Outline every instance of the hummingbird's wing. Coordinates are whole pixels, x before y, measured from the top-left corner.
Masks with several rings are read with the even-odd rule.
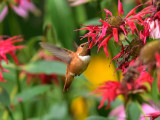
[[[68,64],[69,64],[72,58],[72,55],[75,53],[71,51],[63,48],[58,47],[54,45],[47,43],[40,42],[40,46],[45,49],[49,52],[53,54],[55,56],[60,59],[64,62]]]

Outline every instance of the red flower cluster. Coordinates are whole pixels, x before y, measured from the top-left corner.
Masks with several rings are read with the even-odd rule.
[[[18,60],[15,54],[15,52],[17,49],[21,49],[25,46],[20,45],[16,46],[12,44],[19,42],[23,40],[21,37],[22,36],[7,37],[9,36],[0,36],[0,63],[3,59],[8,65],[8,60],[6,56],[6,54],[10,54],[14,60],[16,64],[18,64]],[[7,72],[7,70],[2,67],[1,62],[0,64],[0,68],[3,72]],[[1,71],[0,73],[0,81],[3,82],[5,81],[3,78]]]
[[[122,83],[113,81],[109,81],[105,83],[93,92],[95,94],[99,94],[100,97],[104,97],[103,98],[101,101],[101,103],[98,108],[100,108],[105,104],[103,103],[107,100],[108,101],[107,110],[110,106],[110,103],[115,100],[117,96],[121,94],[120,87],[121,89],[121,84]]]
[[[99,107],[100,108],[103,106],[105,101],[107,100],[108,102],[107,108],[111,107],[110,106],[110,103],[116,99],[118,95],[122,95],[126,98],[128,98],[127,96],[130,94],[137,94],[145,92],[149,91],[148,90],[148,88],[145,83],[148,83],[149,86],[152,87],[153,80],[154,80],[151,74],[152,67],[156,65],[157,76],[158,82],[158,87],[160,92],[160,54],[158,53],[156,53],[155,56],[156,60],[151,63],[152,64],[143,65],[143,63],[139,63],[139,61],[137,65],[137,60],[130,62],[129,66],[124,72],[124,78],[119,82],[108,81],[101,86],[96,89],[93,93],[98,94],[99,94],[100,97],[104,97],[103,98]]]
[[[113,37],[114,37],[116,43],[117,43],[121,44],[122,40],[118,40],[120,39],[120,35],[119,37],[120,34],[126,35],[125,36],[127,40],[127,36],[130,31],[134,34],[140,35],[141,32],[137,29],[136,24],[145,27],[145,24],[143,19],[147,14],[151,14],[152,12],[149,8],[150,6],[144,9],[137,13],[135,13],[136,9],[142,5],[139,5],[131,10],[126,16],[127,17],[123,18],[120,15],[124,13],[122,4],[121,4],[120,0],[118,0],[118,8],[119,16],[113,16],[111,12],[107,9],[104,9],[105,13],[106,11],[106,16],[105,20],[100,20],[98,21],[102,23],[102,26],[94,25],[85,26],[85,28],[77,29],[80,30],[85,30],[83,29],[89,30],[89,33],[85,34],[82,38],[88,37],[88,41],[90,44],[90,49],[93,45],[98,45],[98,49],[102,47],[103,47],[107,57],[109,57],[108,51],[107,48],[108,41]],[[146,42],[146,38],[148,35],[145,30],[141,35],[144,43]],[[110,15],[111,17],[108,16]],[[146,30],[148,30],[147,28]]]

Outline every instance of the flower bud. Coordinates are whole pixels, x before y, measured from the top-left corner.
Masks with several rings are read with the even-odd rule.
[[[156,41],[151,42],[147,44],[141,49],[140,54],[140,61],[141,59],[144,64],[148,64],[154,62],[155,60],[155,55],[156,53],[160,53],[160,40],[156,40]]]

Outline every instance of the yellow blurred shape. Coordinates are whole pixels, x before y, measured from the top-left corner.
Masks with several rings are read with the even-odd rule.
[[[85,120],[88,115],[88,107],[86,102],[84,98],[80,97],[79,97],[75,99],[74,99],[71,104],[71,110],[73,114],[74,120]]]
[[[98,55],[91,56],[91,61],[87,69],[84,73],[84,75],[87,79],[88,80],[93,84],[90,85],[94,86],[91,88],[94,88],[101,84],[102,83],[108,81],[116,81],[118,80],[118,76],[117,73],[113,73],[115,72],[115,68],[112,61],[111,65],[110,63],[111,59],[106,57],[107,56],[103,53],[99,53]]]

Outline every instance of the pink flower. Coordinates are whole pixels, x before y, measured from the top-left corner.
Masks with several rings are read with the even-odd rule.
[[[15,12],[15,13],[24,18],[28,17],[28,13],[31,12],[35,13],[37,16],[40,12],[39,11],[35,6],[30,0],[14,0],[15,4],[14,5],[11,1],[9,4],[5,3],[5,1],[1,1],[3,2],[5,6],[4,7],[1,5],[0,4],[0,9],[2,9],[2,11],[0,13],[0,22],[3,21],[3,20],[7,14],[8,13],[8,9],[10,8],[14,10]]]
[[[150,105],[146,104],[142,104],[142,109],[143,111],[146,115],[145,116],[141,114],[139,118],[139,120],[146,120],[145,117],[151,117],[153,115],[155,117],[157,114],[157,116],[160,115],[160,113],[159,115],[160,111],[159,113],[158,110],[156,110],[153,104]],[[115,120],[126,120],[126,116],[124,107],[125,106],[121,105],[117,107],[110,112],[109,116],[113,116],[118,118]],[[155,114],[149,114],[151,113],[155,113]]]
[[[18,60],[14,52],[18,49],[21,49],[25,46],[19,45],[17,46],[13,45],[14,43],[19,42],[23,40],[21,37],[21,36],[8,37],[6,36],[0,36],[0,62],[3,60],[8,64],[8,60],[6,56],[6,54],[10,54],[14,60],[16,64],[18,64]],[[0,64],[0,68],[3,72],[7,72],[9,70],[6,70],[2,67],[1,62]],[[3,80],[3,77],[1,71],[0,73],[0,81],[3,82],[6,80]]]
[[[137,79],[135,84],[138,86],[140,86],[144,84],[142,83],[148,82],[150,85],[151,86],[154,79],[153,78],[151,75],[152,74],[147,73],[149,72],[143,71],[142,71],[139,76],[138,79]]]
[[[149,31],[148,34],[149,36],[155,39],[156,39],[160,38],[160,32],[159,34],[160,30],[160,13],[158,5],[155,4],[158,4],[158,0],[152,0],[152,3],[150,0],[149,5],[147,8],[150,8],[146,10],[152,12],[149,14],[151,15],[146,18],[145,18],[144,22],[145,20],[145,27],[144,31]]]
[[[35,10],[37,9],[33,3],[28,0],[21,0],[18,5],[19,6],[12,5],[14,11],[20,16],[26,18],[24,17],[28,17],[28,13],[31,12],[37,11]]]
[[[105,20],[100,19],[99,22],[100,22],[103,24],[98,26],[93,25],[89,25],[84,28],[79,29],[79,30],[83,30],[85,29],[89,31],[89,32],[82,37],[82,39],[88,37],[88,42],[90,43],[90,47],[91,49],[92,45],[98,45],[98,51],[102,46],[105,52],[107,57],[109,57],[109,56],[108,52],[107,47],[108,42],[113,36],[116,43],[120,43],[123,41],[119,41],[119,34],[121,33],[125,35],[127,38],[128,32],[128,31],[132,31],[132,35],[133,34],[137,33],[140,34],[139,30],[137,29],[136,24],[143,26],[145,25],[143,20],[142,18],[148,14],[152,12],[151,11],[147,11],[149,8],[143,10],[138,13],[135,13],[136,9],[142,5],[139,5],[134,8],[127,14],[125,18],[123,18],[120,16],[124,13],[122,4],[121,4],[120,0],[118,0],[118,10],[119,16],[113,16],[111,12],[107,9],[104,9],[105,13],[106,11],[106,16]],[[143,40],[145,44],[145,37],[148,35],[144,34],[143,35]],[[114,58],[116,58],[121,55],[119,55]],[[122,46],[123,48],[123,43]],[[131,30],[128,30],[129,29]]]
[[[148,20],[146,22],[148,23],[148,27],[150,28],[148,28],[150,33],[150,37],[155,38],[153,39],[157,39],[160,38],[160,21],[157,19],[153,20],[152,18],[145,19]]]

